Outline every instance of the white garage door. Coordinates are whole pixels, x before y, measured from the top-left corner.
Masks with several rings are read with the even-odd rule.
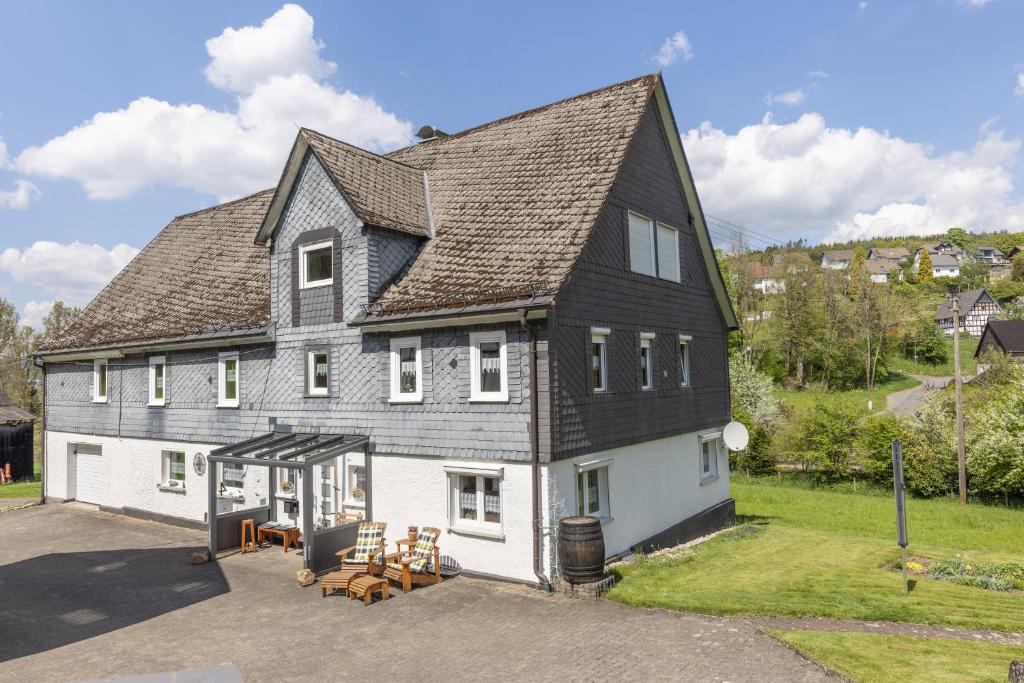
[[[103,502],[106,478],[105,473],[105,463],[101,447],[97,445],[79,444],[74,446],[75,452],[76,493],[75,498],[80,501],[98,504]]]

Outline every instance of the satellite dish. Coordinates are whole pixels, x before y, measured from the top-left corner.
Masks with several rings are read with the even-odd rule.
[[[749,442],[749,434],[747,429],[742,423],[735,421],[731,421],[724,429],[722,435],[723,441],[727,448],[732,451],[740,451],[745,449]]]

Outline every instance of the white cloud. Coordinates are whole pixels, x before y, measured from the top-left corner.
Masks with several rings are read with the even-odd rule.
[[[216,85],[239,92],[235,111],[214,110],[198,104],[174,103],[142,96],[119,110],[97,113],[79,126],[41,145],[23,150],[15,160],[16,168],[26,174],[78,180],[92,199],[117,199],[127,197],[147,186],[166,185],[188,188],[230,199],[273,185],[278,180],[282,164],[299,126],[307,126],[377,152],[408,144],[412,130],[411,124],[384,110],[373,98],[339,89],[322,80],[335,66],[318,58],[322,44],[312,36],[313,19],[297,5],[287,5],[258,27],[229,29],[206,43],[211,59],[206,76]]]
[[[782,240],[799,236],[835,240],[891,234],[919,234],[943,231],[956,224],[975,229],[1002,227],[1024,229],[1024,201],[1014,194],[1012,167],[1020,154],[1021,140],[1005,138],[1002,131],[986,133],[972,149],[937,156],[930,147],[869,128],[854,130],[829,127],[822,115],[809,112],[790,124],[776,124],[768,114],[761,123],[747,126],[731,135],[707,122],[685,133],[682,139],[707,212],[768,232]]]
[[[959,5],[972,9],[979,9],[989,4],[993,0],[957,0]]]
[[[664,41],[658,53],[652,57],[652,61],[662,67],[667,67],[674,63],[681,56],[685,62],[693,59],[693,53],[692,46],[688,38],[683,31],[678,31]]]
[[[806,92],[802,89],[796,89],[777,94],[769,93],[764,97],[766,105],[771,106],[778,104],[789,106],[796,106],[802,103],[806,97]]]
[[[1024,69],[1020,69],[1017,74],[1017,81],[1015,91],[1016,95],[1024,96]]]
[[[55,301],[46,301],[42,302],[34,301],[29,301],[24,306],[21,313],[20,320],[21,324],[30,326],[38,330],[42,327],[43,320],[50,312]]]
[[[808,78],[813,80],[817,80],[824,79],[829,77],[829,73],[823,70],[813,70],[807,74]]]
[[[122,243],[116,245],[109,250],[99,245],[76,242],[65,244],[49,241],[38,241],[23,250],[9,248],[0,253],[0,269],[17,281],[32,285],[63,300],[70,305],[83,306],[105,285],[138,253],[138,249]]]
[[[249,26],[238,29],[228,27],[219,36],[206,40],[206,49],[212,60],[203,72],[215,87],[240,92],[248,92],[271,77],[305,74],[318,79],[327,77],[336,70],[336,63],[321,60],[319,54],[325,44],[313,36],[314,20],[300,5],[286,4],[259,27]]]
[[[36,199],[42,194],[36,185],[29,181],[24,179],[19,179],[14,181],[14,188],[10,190],[0,190],[0,209],[25,209]]]
[[[858,3],[859,5],[859,9],[862,11],[866,9],[868,5],[868,4],[867,0],[862,0]]]

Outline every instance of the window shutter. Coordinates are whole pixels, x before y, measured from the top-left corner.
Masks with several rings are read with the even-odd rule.
[[[629,231],[630,267],[633,272],[655,276],[655,262],[653,238],[653,222],[636,214],[629,213]]]
[[[660,278],[676,282],[680,282],[680,263],[678,237],[678,230],[659,224],[657,228],[658,274]]]

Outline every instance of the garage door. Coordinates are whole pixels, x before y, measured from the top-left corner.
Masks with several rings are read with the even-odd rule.
[[[106,486],[105,463],[101,447],[97,445],[75,444],[76,499],[80,501],[98,504],[103,501]]]

